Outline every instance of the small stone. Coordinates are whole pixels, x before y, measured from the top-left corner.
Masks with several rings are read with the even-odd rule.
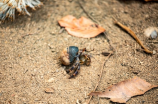
[[[157,34],[158,28],[154,27],[150,27],[144,30],[144,35],[149,38],[155,39],[157,36]]]
[[[150,35],[152,39],[153,39],[157,38],[157,33],[155,29]]]
[[[39,76],[41,77],[42,80],[43,78],[43,76]]]
[[[156,52],[157,51],[153,50],[153,54],[156,54]]]
[[[145,18],[149,18],[149,15],[147,14],[146,13]]]
[[[57,68],[56,73],[60,71],[58,70]]]
[[[114,13],[116,10],[116,8],[111,9],[113,10]]]
[[[45,82],[53,82],[54,80],[54,78],[50,78],[50,79]]]
[[[81,101],[77,99],[77,100],[76,104],[81,104]]]

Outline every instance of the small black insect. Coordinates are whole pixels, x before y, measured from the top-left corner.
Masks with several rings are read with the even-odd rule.
[[[85,53],[86,49],[87,48],[81,49],[79,51],[78,47],[74,46],[70,46],[64,49],[63,50],[60,55],[60,60],[63,65],[68,65],[73,64],[73,66],[67,71],[70,72],[73,70],[75,70],[74,74],[73,74],[68,78],[72,78],[77,75],[79,70],[80,70],[80,64],[84,64],[88,66],[90,65],[91,61],[91,60],[90,56]]]

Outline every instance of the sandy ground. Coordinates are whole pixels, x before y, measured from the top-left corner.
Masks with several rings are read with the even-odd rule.
[[[107,58],[100,53],[111,51],[111,47],[113,47],[115,52],[113,56],[108,60],[104,69],[102,79],[96,91],[104,91],[109,86],[115,83],[137,76],[153,84],[158,84],[158,44],[150,42],[143,34],[144,30],[149,27],[158,27],[158,3],[154,2],[144,3],[146,2],[135,0],[80,0],[81,5],[85,8],[84,12],[77,0],[43,0],[44,6],[36,10],[37,11],[30,10],[32,15],[31,17],[20,15],[22,16],[16,16],[16,20],[13,22],[8,21],[0,25],[0,104],[75,104],[79,102],[82,104],[88,101],[89,99],[88,93],[92,91],[98,81],[102,64]],[[59,33],[61,29],[57,22],[59,20],[64,16],[68,15],[72,15],[78,18],[82,16],[89,18],[87,15],[88,14],[102,26],[106,29],[106,38],[103,34],[101,34],[95,38],[87,39],[74,37],[70,35],[65,31]],[[69,75],[65,72],[65,66],[60,65],[58,59],[59,53],[63,48],[69,46],[77,46],[81,48],[87,48],[89,54],[93,56],[92,61],[90,66],[86,66],[82,65],[80,72],[74,79],[68,79]],[[114,17],[119,21],[132,29],[143,42],[143,44],[151,50],[157,52],[153,55],[149,55],[139,50],[142,49],[131,36],[113,24],[112,17]],[[156,88],[147,92],[143,95],[134,97],[127,102],[127,104],[158,104],[158,89]],[[109,99],[93,97],[90,104],[113,104]],[[45,88],[50,88],[54,89],[54,93],[45,93]],[[107,41],[107,36],[110,41]]]

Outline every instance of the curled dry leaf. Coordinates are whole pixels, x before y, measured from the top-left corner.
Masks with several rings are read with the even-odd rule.
[[[99,97],[103,97],[110,98],[111,101],[121,103],[126,103],[126,101],[128,101],[132,96],[141,95],[145,93],[147,91],[155,87],[158,87],[157,85],[152,85],[144,80],[139,78],[140,77],[134,77],[134,78],[123,81],[109,87],[103,92],[92,92],[88,95],[98,95]]]
[[[77,37],[89,38],[94,37],[105,31],[105,29],[98,25],[94,23],[90,20],[84,17],[79,18],[81,19],[76,19],[76,18],[70,15],[63,17],[62,19],[58,21],[60,25],[60,26],[65,27],[65,28],[68,32],[69,34]]]

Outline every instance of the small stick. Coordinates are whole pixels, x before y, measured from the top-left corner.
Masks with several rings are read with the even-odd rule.
[[[93,91],[95,91],[97,88],[101,80],[103,71],[105,64],[110,56],[113,54],[111,52],[106,58],[106,59],[102,66],[100,76],[98,82],[95,87]],[[90,98],[87,103],[88,104],[90,103],[92,96],[91,94]]]
[[[34,35],[32,34],[28,34],[21,36],[23,38],[30,35]]]
[[[149,43],[158,43],[158,41],[149,41]]]
[[[153,52],[147,49],[139,39],[133,31],[129,28],[125,26],[119,22],[114,19],[114,23],[121,27],[121,28],[125,30],[137,41],[140,46],[141,44],[141,46],[144,50],[146,53],[152,54]]]

